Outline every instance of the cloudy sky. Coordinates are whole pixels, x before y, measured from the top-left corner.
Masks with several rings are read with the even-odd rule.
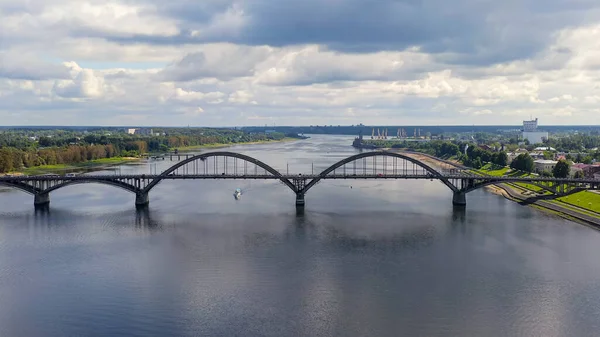
[[[540,118],[540,124],[600,124],[600,0],[241,0],[0,0],[0,125],[191,125],[195,126],[349,124],[441,125],[472,124],[518,124],[531,115]]]

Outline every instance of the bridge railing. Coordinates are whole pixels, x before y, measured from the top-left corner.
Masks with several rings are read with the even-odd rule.
[[[400,158],[387,156],[384,152],[379,155],[360,158],[342,164],[326,174],[327,177],[338,176],[430,176],[433,174],[422,166],[408,160]]]
[[[181,176],[185,175],[194,176],[261,176],[274,175],[269,172],[263,167],[256,163],[251,162],[247,160],[229,156],[214,156],[191,161],[177,168],[168,175],[177,176]]]

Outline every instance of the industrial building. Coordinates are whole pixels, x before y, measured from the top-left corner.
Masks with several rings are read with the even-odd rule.
[[[545,132],[538,130],[538,117],[534,120],[523,121],[523,127],[522,136],[523,140],[527,140],[531,144],[540,144],[544,142],[544,141],[548,139],[548,132]]]

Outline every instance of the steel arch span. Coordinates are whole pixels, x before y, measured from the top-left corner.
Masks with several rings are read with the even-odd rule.
[[[0,186],[3,186],[16,189],[33,195],[39,194],[42,191],[28,184],[26,184],[22,182],[12,182],[0,181]]]
[[[383,156],[402,159],[412,163],[422,168],[432,175],[431,179],[438,179],[454,192],[459,192],[458,188],[439,172],[423,162],[417,159],[399,153],[384,151],[380,151],[376,152],[366,152],[351,156],[339,161],[320,173],[318,177],[308,182],[302,190],[297,192],[305,194],[306,192],[321,180],[326,178],[327,175],[337,169],[345,165],[364,158]]]
[[[211,152],[191,157],[172,166],[163,172],[146,186],[141,192],[146,194],[154,187],[164,179],[179,168],[195,161],[202,160],[212,157],[226,157],[240,159],[244,161],[255,165],[265,170],[275,177],[276,177],[293,191],[296,193],[298,192],[296,186],[288,179],[282,176],[280,172],[267,164],[259,160],[249,156],[233,152],[221,151]]]
[[[98,179],[80,179],[68,181],[61,183],[40,191],[42,193],[47,194],[58,189],[63,188],[69,186],[80,184],[90,184],[88,183],[96,184],[100,184],[112,186],[117,187],[130,192],[136,194],[140,192],[140,190],[134,186],[117,180],[112,180],[106,179],[108,180]]]

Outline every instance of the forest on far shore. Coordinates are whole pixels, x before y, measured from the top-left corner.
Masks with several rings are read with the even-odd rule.
[[[77,130],[69,130],[53,129],[43,130],[31,129],[5,130],[0,133],[0,173],[6,173],[43,165],[76,164],[99,159],[119,157],[136,157],[148,153],[163,153],[179,148],[216,144],[229,144],[275,140],[280,140],[286,137],[284,133],[274,132],[269,134],[256,132],[251,133],[233,129],[175,128],[171,129],[154,129],[151,134],[145,135],[128,134],[123,130],[96,130],[92,132]]]

